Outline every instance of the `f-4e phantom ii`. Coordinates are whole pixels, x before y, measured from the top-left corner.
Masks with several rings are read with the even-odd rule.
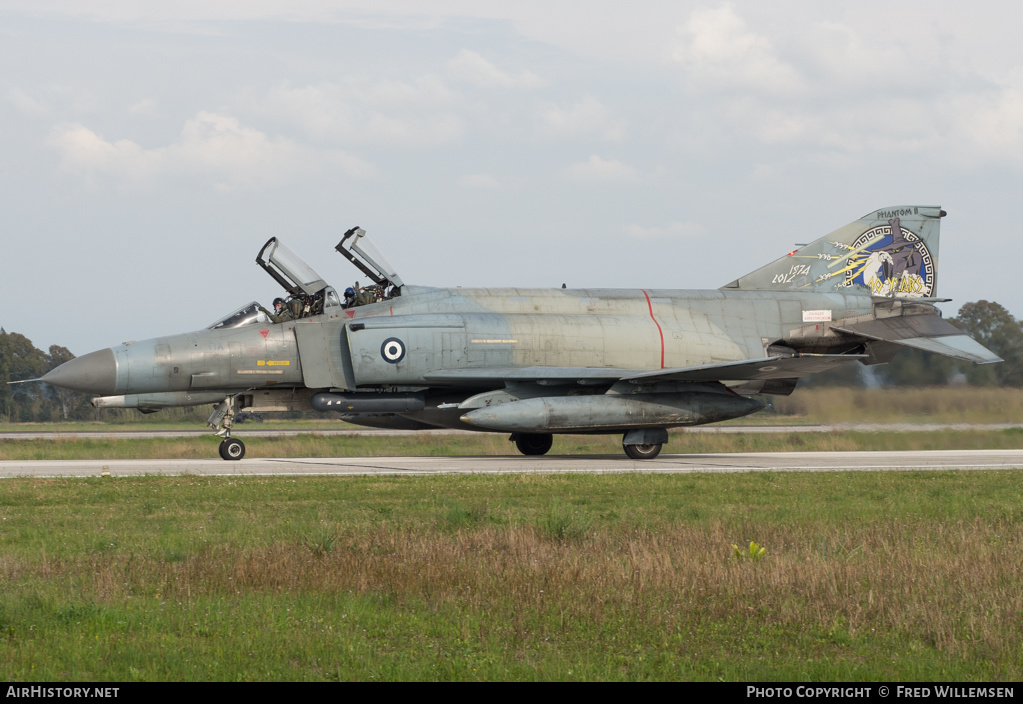
[[[754,395],[792,393],[799,379],[849,363],[884,364],[906,346],[977,363],[997,362],[1001,359],[942,318],[934,303],[951,300],[937,297],[939,225],[946,213],[935,206],[903,206],[880,209],[715,290],[432,288],[405,284],[359,227],[347,231],[336,249],[367,277],[343,297],[275,237],[265,243],[255,261],[288,292],[283,314],[275,321],[254,301],[202,330],[125,344],[86,354],[50,371],[41,380],[57,386],[94,394],[95,407],[126,407],[151,412],[165,407],[216,404],[208,423],[223,439],[219,452],[226,461],[243,458],[245,445],[231,434],[237,412],[309,411],[337,412],[344,420],[364,426],[401,429],[452,428],[508,433],[524,455],[545,455],[556,433],[622,433],[624,451],[632,459],[656,458],[672,427],[705,424],[744,416],[765,407]]]

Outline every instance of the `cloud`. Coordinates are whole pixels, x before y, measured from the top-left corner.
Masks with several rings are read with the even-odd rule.
[[[638,180],[639,174],[636,169],[618,160],[605,160],[595,155],[591,155],[587,161],[571,165],[566,171],[569,178],[577,182],[588,183],[630,182]]]
[[[591,136],[610,141],[621,141],[624,131],[623,123],[613,119],[609,110],[599,101],[592,97],[588,97],[569,106],[550,105],[542,109],[539,116],[544,129],[548,133],[559,136]]]
[[[156,101],[151,98],[146,98],[129,106],[128,110],[129,114],[140,116],[152,116],[156,114]]]
[[[61,169],[70,173],[111,175],[120,180],[129,181],[147,181],[155,176],[164,158],[159,150],[147,151],[130,140],[108,142],[91,130],[79,124],[55,127],[46,144],[59,152],[62,158]]]
[[[1023,156],[1023,86],[1008,85],[989,91],[986,95],[970,96],[961,96],[945,106],[942,111],[950,124],[951,130],[959,137],[950,146],[956,150],[959,158],[968,163],[987,162],[1005,162],[1018,166]]]
[[[701,225],[693,223],[675,221],[663,226],[645,227],[635,224],[630,225],[625,228],[626,233],[630,238],[645,239],[682,239],[704,234],[704,229]]]
[[[697,83],[726,88],[740,87],[757,93],[789,94],[803,90],[803,80],[795,68],[778,57],[771,41],[766,37],[748,29],[745,22],[728,4],[715,9],[703,9],[694,11],[687,22],[677,29],[682,40],[673,53],[674,59],[683,65],[689,77]]]
[[[529,89],[538,88],[545,85],[545,81],[531,72],[524,71],[516,75],[504,72],[475,52],[464,49],[448,63],[449,70],[452,75],[480,87],[487,88],[506,88]]]
[[[45,104],[35,99],[19,88],[13,87],[8,92],[8,98],[20,112],[27,116],[33,117],[46,115],[49,111],[49,107]]]
[[[686,91],[698,109],[680,111],[675,141],[694,153],[784,146],[786,163],[838,159],[849,165],[869,160],[925,156],[961,165],[1016,162],[1023,158],[1023,69],[1006,67],[1007,75],[981,75],[965,62],[949,62],[949,47],[933,32],[899,34],[870,32],[870,22],[857,25],[805,17],[794,23],[747,22],[731,4],[693,11],[678,30],[680,40],[672,56],[686,76]],[[764,172],[763,160],[773,158],[759,152],[757,171]],[[757,18],[755,10],[743,5],[745,12]],[[857,14],[842,17],[855,24]]]
[[[457,110],[461,100],[436,75],[424,75],[413,81],[384,81],[372,84],[362,80],[350,79],[338,83],[327,82],[299,87],[281,84],[270,90],[265,98],[257,101],[256,109],[271,116],[300,125],[312,137],[337,144],[364,143],[421,147],[429,147],[458,141],[464,134],[466,123]]]
[[[211,180],[219,190],[229,190],[255,188],[284,182],[315,165],[334,165],[351,177],[362,177],[374,174],[371,166],[349,155],[335,151],[321,155],[288,139],[270,137],[256,129],[242,126],[236,117],[210,112],[199,112],[194,118],[186,122],[177,141],[167,146],[147,149],[130,140],[109,141],[81,124],[60,125],[51,132],[47,144],[61,155],[61,170],[90,178],[106,177],[128,187],[140,187],[166,176],[201,176]]]
[[[470,174],[464,175],[458,179],[458,183],[462,186],[467,188],[479,190],[493,190],[491,191],[501,190],[502,186],[497,179],[488,174],[478,173],[480,174]]]

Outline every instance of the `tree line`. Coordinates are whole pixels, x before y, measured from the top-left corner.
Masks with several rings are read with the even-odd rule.
[[[983,300],[962,305],[956,317],[948,320],[1006,361],[999,364],[976,365],[908,348],[901,350],[890,363],[870,367],[852,363],[800,382],[800,386],[941,386],[955,384],[983,386],[1023,387],[1023,321],[1017,320],[1001,304]],[[52,344],[46,352],[36,348],[28,338],[16,332],[7,332],[0,326],[0,423],[23,422],[83,421],[138,417],[137,411],[92,408],[90,395],[58,388],[47,384],[31,383],[9,385],[5,382],[38,378],[75,356],[65,347]],[[197,411],[190,409],[169,409],[160,414],[163,418],[194,415]],[[198,411],[204,418],[207,411]]]

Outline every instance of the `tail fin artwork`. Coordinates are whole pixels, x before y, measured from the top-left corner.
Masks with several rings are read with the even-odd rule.
[[[844,340],[864,343],[875,363],[887,361],[899,347],[910,347],[979,364],[1001,362],[1001,358],[943,319],[933,303],[951,300],[937,298],[937,274],[940,219],[947,214],[937,206],[897,206],[877,210],[725,286],[720,290],[736,290],[858,294],[870,297],[874,304],[870,314],[827,321],[829,333],[841,335]]]
[[[937,206],[897,206],[877,210],[727,285],[723,289],[860,293],[876,297],[926,299],[935,299],[940,219],[947,214]]]

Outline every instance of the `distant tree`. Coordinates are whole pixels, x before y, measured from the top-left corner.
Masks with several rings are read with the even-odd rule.
[[[0,326],[0,420],[7,422],[14,413],[14,403],[13,394],[10,387],[7,382],[11,380],[9,365],[7,360],[6,345],[7,332]]]
[[[1003,359],[1003,363],[980,365],[967,365],[963,370],[969,383],[974,385],[1023,387],[1023,326],[999,303],[982,300],[964,304],[951,322]]]
[[[900,350],[890,363],[874,367],[878,376],[884,385],[899,386],[947,386],[960,372],[961,365],[956,359],[907,347]]]
[[[24,380],[36,378],[48,371],[48,363],[45,354],[34,346],[29,339],[18,333],[5,333],[0,342],[0,353],[10,381]],[[45,411],[46,400],[39,384],[19,384],[9,387],[14,407],[8,416],[24,422],[37,419],[41,412],[43,417],[47,415]]]

